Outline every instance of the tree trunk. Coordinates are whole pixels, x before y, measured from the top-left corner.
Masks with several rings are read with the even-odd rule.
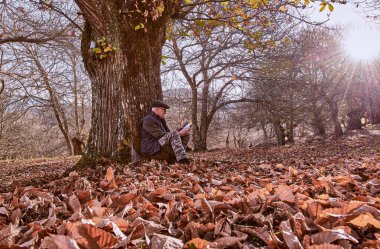
[[[273,124],[275,133],[276,135],[277,141],[277,145],[280,146],[284,146],[285,144],[285,136],[284,129],[281,124],[280,121],[275,121],[271,124]]]
[[[229,144],[230,130],[228,130],[228,131],[225,143],[226,145],[226,149],[229,149]]]
[[[347,131],[348,130],[354,130],[361,129],[362,127],[361,120],[363,112],[361,108],[355,108],[357,109],[350,110],[347,115],[348,117]]]
[[[335,101],[328,99],[327,102],[328,103],[331,115],[331,117],[334,127],[334,133],[336,137],[340,137],[343,136],[343,131],[340,123],[338,119],[338,105]]]
[[[74,153],[72,142],[70,137],[69,130],[68,120],[66,116],[64,108],[61,104],[57,96],[57,93],[50,83],[50,80],[46,71],[38,57],[30,50],[31,58],[34,62],[42,77],[43,82],[45,85],[45,87],[49,94],[50,106],[51,107],[57,122],[59,128],[65,140],[67,149],[69,155],[73,155]]]
[[[200,127],[198,124],[198,95],[196,86],[194,86],[191,88],[192,92],[192,110],[193,136],[193,141],[194,151],[198,150],[197,145],[199,145],[201,142],[201,136]]]
[[[322,111],[321,108],[317,108],[314,104],[313,119],[313,126],[315,131],[315,135],[325,136],[326,135],[325,124],[324,120],[321,114]]]
[[[293,121],[291,120],[289,123],[288,128],[287,126],[287,131],[286,135],[288,139],[288,142],[292,144],[294,144],[295,143],[294,138],[294,127],[295,129],[294,125],[295,126]]]
[[[85,20],[85,26],[82,38],[82,53],[87,71],[92,82],[92,118],[88,144],[82,163],[91,163],[103,157],[112,159],[119,162],[128,162],[132,160],[133,150],[140,152],[141,119],[149,113],[153,100],[162,98],[162,93],[160,75],[161,51],[165,40],[167,23],[175,4],[172,0],[165,3],[165,12],[156,18],[150,16],[145,18],[142,14],[145,10],[151,15],[151,9],[143,9],[150,6],[151,2],[136,2],[136,6],[126,1],[100,1],[91,4],[92,0],[75,0],[84,14]],[[103,37],[106,39],[106,43],[116,48],[104,58],[100,58],[93,50],[91,45],[100,46],[97,41]],[[140,28],[136,29],[137,24]]]
[[[261,127],[263,131],[264,139],[264,141],[267,141],[269,138],[268,134],[266,130],[266,126],[264,122],[260,122]]]
[[[380,124],[380,111],[374,111],[372,112],[371,113],[371,124]]]
[[[200,116],[199,135],[199,139],[196,144],[195,142],[194,145],[194,150],[197,151],[206,151],[207,149],[207,135],[209,126],[208,113],[208,109],[209,89],[209,81],[206,80],[206,81],[202,90],[201,111]]]
[[[83,142],[80,138],[76,137],[75,137],[71,139],[73,147],[73,151],[74,155],[82,155],[83,151],[84,144]]]

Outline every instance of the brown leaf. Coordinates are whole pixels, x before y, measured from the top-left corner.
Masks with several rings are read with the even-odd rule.
[[[338,245],[336,245],[324,243],[325,244],[318,245],[314,245],[307,248],[309,249],[342,249],[344,248]]]
[[[54,244],[59,248],[62,249],[79,249],[79,247],[75,240],[67,236],[63,235],[57,235],[51,234],[50,236],[53,240]]]
[[[19,235],[20,231],[21,230],[12,224],[8,224],[10,225],[3,227],[0,231],[0,247],[9,247],[15,243],[15,237]]]
[[[22,213],[20,209],[21,208],[16,208],[18,209],[13,210],[10,215],[10,217],[9,217],[11,221],[14,225],[18,226],[20,222],[20,220],[22,217]]]
[[[43,191],[40,190],[36,188],[35,188],[28,190],[24,193],[28,195],[40,197],[44,199],[49,202],[53,202],[53,195],[50,193]]]
[[[206,199],[205,198],[201,198],[200,201],[200,205],[197,206],[201,211],[204,215],[204,221],[208,221],[213,219],[213,211],[210,205]],[[197,202],[196,203],[197,205]]]
[[[272,239],[268,231],[268,227],[266,225],[262,227],[258,228],[257,228],[250,226],[236,225],[235,223],[234,228],[234,229],[238,230],[238,231],[246,233],[254,236],[260,239],[268,245],[270,244]]]
[[[117,244],[117,239],[109,233],[99,228],[97,228],[89,224],[83,224],[79,222],[73,223],[68,222],[64,225],[67,231],[67,235],[76,241],[80,245],[86,248],[106,248],[111,247]]]
[[[68,206],[72,209],[74,213],[80,213],[81,211],[81,206],[80,202],[78,198],[75,194],[74,194],[70,196],[68,200]]]
[[[76,242],[81,245],[86,247],[87,248],[108,248],[112,247],[118,243],[117,239],[109,233],[104,231],[105,230],[100,229],[88,224],[83,224],[77,227],[78,231],[78,233],[83,237],[80,239],[76,239]]]
[[[285,221],[282,221],[280,225],[280,228],[284,239],[289,249],[303,249],[302,245],[299,240],[298,238],[293,232],[291,228],[289,220]]]
[[[184,245],[182,241],[173,237],[163,235],[159,234],[154,234],[151,240],[151,249],[179,249],[183,248]]]
[[[132,223],[132,227],[136,228],[138,226],[141,224],[144,226],[146,235],[150,236],[151,235],[155,233],[157,233],[165,229],[167,229],[161,225],[156,223],[152,221],[148,221],[143,219],[139,217]]]
[[[317,202],[311,202],[313,203],[309,203],[308,206],[307,210],[309,215],[312,219],[316,219],[321,214],[323,210],[323,208],[321,204]]]
[[[298,175],[298,171],[294,168],[290,166],[289,165],[289,170],[290,176],[295,177]]]
[[[345,240],[349,240],[355,243],[359,243],[358,242],[355,238],[350,235],[345,233],[344,230],[340,229],[336,230],[324,231],[311,235],[311,239],[314,244],[321,244],[326,243],[328,244],[341,239]]]
[[[0,207],[0,214],[3,215],[8,216],[9,214],[9,213],[5,207]]]
[[[239,243],[240,238],[236,237],[228,236],[230,237],[226,237],[220,238],[209,244],[210,247],[213,248],[225,248],[233,246],[240,244]]]
[[[291,187],[283,185],[279,185],[275,190],[276,194],[278,194],[278,196],[281,201],[285,201],[290,203],[294,203],[295,201],[295,197],[293,193],[293,189]]]

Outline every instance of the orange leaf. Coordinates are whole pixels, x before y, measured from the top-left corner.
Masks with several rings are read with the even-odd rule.
[[[380,227],[380,221],[374,218],[372,214],[370,213],[364,213],[366,214],[361,214],[357,217],[349,221],[349,223],[361,228],[365,227],[368,225],[373,225],[374,227],[379,229]]]
[[[184,249],[191,248],[191,245],[194,245],[196,249],[205,249],[210,243],[210,242],[199,238],[195,238],[187,242],[186,243],[186,244],[184,248]]]
[[[88,224],[82,224],[77,227],[79,235],[83,236],[82,237],[82,238],[76,240],[77,243],[87,248],[107,248],[115,246],[118,242],[116,238],[109,233],[101,229]]]
[[[110,181],[114,179],[114,175],[113,168],[111,167],[109,167],[106,172],[106,178],[109,182]]]

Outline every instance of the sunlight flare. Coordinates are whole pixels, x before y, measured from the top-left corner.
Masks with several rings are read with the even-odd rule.
[[[380,30],[373,29],[366,27],[362,27],[360,28],[354,28],[348,31],[344,39],[344,48],[348,56],[357,61],[370,61],[374,59],[380,55]]]

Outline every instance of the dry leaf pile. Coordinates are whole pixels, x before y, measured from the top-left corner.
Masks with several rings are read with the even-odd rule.
[[[349,139],[335,147],[335,142],[321,143],[277,149],[277,154],[262,150],[236,151],[228,157],[227,151],[211,153],[208,158],[197,158],[190,166],[176,165],[167,165],[152,161],[138,166],[111,165],[104,173],[101,168],[89,170],[86,176],[81,176],[72,171],[68,177],[37,187],[26,187],[16,186],[13,192],[0,194],[0,248],[142,248],[165,249],[186,248],[190,249],[211,248],[311,248],[315,249],[356,248],[380,248],[380,156],[379,137],[364,137],[355,139]]]

